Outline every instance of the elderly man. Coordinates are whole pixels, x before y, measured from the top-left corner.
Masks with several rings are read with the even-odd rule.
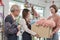
[[[7,40],[17,40],[17,33],[20,29],[20,25],[15,22],[16,21],[16,17],[19,15],[20,11],[20,9],[18,5],[12,5],[11,9],[9,10],[11,11],[10,15],[6,16],[5,21],[5,31],[7,38]]]

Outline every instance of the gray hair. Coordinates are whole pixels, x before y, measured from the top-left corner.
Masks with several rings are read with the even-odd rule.
[[[14,12],[16,10],[20,10],[19,6],[17,5],[12,5],[11,9],[9,10],[12,12]]]

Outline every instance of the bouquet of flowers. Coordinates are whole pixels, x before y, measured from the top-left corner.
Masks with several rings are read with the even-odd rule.
[[[41,27],[46,20],[44,19],[40,19],[40,20],[36,22],[36,25],[41,25]]]
[[[37,24],[35,25],[40,25],[45,27],[46,25],[48,27],[49,26],[53,28],[54,26],[55,28],[55,22],[53,20],[41,19],[35,23]]]

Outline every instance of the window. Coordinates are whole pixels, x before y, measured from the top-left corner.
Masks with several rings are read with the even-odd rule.
[[[16,4],[19,5],[21,9],[21,13],[20,13],[20,16],[22,16],[22,11],[24,9],[24,3],[21,2],[11,1],[9,2],[9,8],[10,8],[13,4]],[[43,15],[44,14],[44,7],[34,6],[35,9],[39,15],[42,16],[42,17],[45,16]],[[9,10],[11,10],[9,9]]]
[[[60,16],[60,9],[58,9],[58,13]]]
[[[39,15],[43,17],[44,15],[43,16],[44,12],[44,7],[34,6],[35,9]]]

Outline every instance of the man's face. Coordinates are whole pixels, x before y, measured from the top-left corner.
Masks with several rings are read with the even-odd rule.
[[[14,15],[17,16],[20,14],[20,9],[18,9],[14,11]]]

